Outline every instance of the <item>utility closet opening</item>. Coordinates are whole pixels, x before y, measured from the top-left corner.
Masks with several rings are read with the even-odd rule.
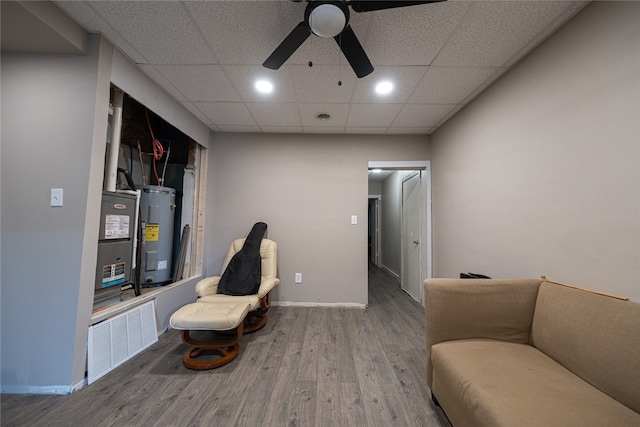
[[[112,85],[111,91],[105,162],[105,177],[103,185],[97,264],[94,292],[94,312],[159,289],[197,273],[200,262],[196,244],[202,238],[195,233],[199,216],[198,203],[203,165],[200,145],[184,133],[133,98]]]

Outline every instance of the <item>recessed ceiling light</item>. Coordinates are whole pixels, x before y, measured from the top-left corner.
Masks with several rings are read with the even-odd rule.
[[[389,94],[393,89],[393,84],[389,81],[384,81],[379,83],[378,83],[375,88],[376,93],[383,95]]]
[[[316,119],[321,120],[329,120],[331,119],[331,115],[328,113],[322,112],[315,115]]]
[[[255,83],[255,88],[261,93],[271,93],[273,90],[273,84],[265,80],[260,80]]]

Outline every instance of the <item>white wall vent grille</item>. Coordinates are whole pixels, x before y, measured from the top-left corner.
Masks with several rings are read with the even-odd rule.
[[[88,376],[87,381],[89,385],[154,343],[158,341],[155,313],[154,301],[152,300],[133,309],[104,321],[89,328],[88,345]]]

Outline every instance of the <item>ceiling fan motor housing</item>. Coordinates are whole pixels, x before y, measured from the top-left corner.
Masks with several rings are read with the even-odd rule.
[[[332,38],[341,33],[348,24],[350,16],[348,6],[344,1],[330,0],[313,0],[307,6],[305,12],[305,21],[309,29],[316,35],[323,38]]]

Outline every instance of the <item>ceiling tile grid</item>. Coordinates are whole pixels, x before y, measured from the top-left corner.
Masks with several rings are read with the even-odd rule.
[[[224,68],[225,73],[228,77],[236,92],[244,102],[297,102],[296,89],[294,77],[289,69],[271,70],[263,67],[259,67],[248,65],[231,65]],[[255,83],[260,80],[266,80],[273,84],[273,93],[259,93],[255,88]]]
[[[405,103],[413,93],[419,83],[427,70],[427,66],[410,66],[398,67],[383,66],[375,68],[372,78],[357,80],[351,100],[354,103]],[[376,93],[375,88],[377,84],[382,81],[388,81],[393,83],[393,88],[392,92],[386,95],[380,95]]]
[[[441,117],[445,115],[455,108],[456,104],[405,104],[393,122],[393,125],[399,127],[415,127],[415,123],[420,123],[422,127],[435,127]]]
[[[364,45],[373,63],[381,65],[430,65],[436,55],[458,25],[470,6],[470,2],[442,2],[419,7],[402,8],[371,12],[371,30],[368,34]]]
[[[231,81],[227,76],[222,66],[209,64],[210,65],[157,65],[156,68],[187,100],[194,102],[222,102],[226,101],[235,102],[242,101]]]
[[[302,125],[306,128],[321,127],[340,128],[344,130],[347,120],[349,109],[349,104],[305,104],[300,103],[298,107]],[[329,119],[318,119],[316,116],[321,113],[325,113],[331,116]]]
[[[154,81],[215,132],[414,134],[430,134],[484,90],[581,9],[588,2],[538,1],[451,1],[362,13],[351,12],[350,24],[374,67],[373,74],[357,79],[335,40],[310,36],[277,71],[266,69],[261,64],[303,18],[307,1],[277,0],[169,1],[64,1],[56,3],[89,32],[102,34],[134,62]],[[393,91],[385,96],[376,95],[375,87],[382,79],[393,82]],[[254,86],[257,79],[270,80],[274,90],[267,94],[258,93]],[[331,120],[317,120],[317,113],[329,113]]]
[[[247,106],[252,115],[259,126],[284,127],[300,127],[301,125],[300,119],[296,103],[248,103]]]
[[[349,113],[346,126],[351,127],[363,128],[368,127],[372,128],[377,127],[382,127],[387,128],[395,120],[403,105],[401,104],[352,104]]]
[[[220,127],[225,126],[257,126],[257,124],[246,105],[244,103],[234,102],[194,102],[193,105],[197,108],[214,124]]]
[[[129,41],[130,45],[144,56],[149,63],[160,64],[187,64],[216,63],[217,61],[187,11],[182,2],[166,1],[155,2],[143,1],[99,1],[90,3],[105,21],[124,38]]]

